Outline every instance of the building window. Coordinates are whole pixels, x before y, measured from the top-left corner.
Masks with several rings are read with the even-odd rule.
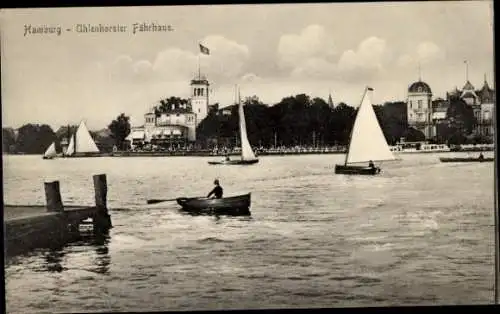
[[[199,107],[198,109],[198,113],[201,113],[201,109]]]
[[[410,110],[412,107],[412,101],[410,101]]]
[[[422,109],[422,102],[423,104],[422,100],[418,100],[418,109]]]
[[[204,90],[200,88],[200,96],[203,96],[204,92],[203,94]]]
[[[485,111],[484,114],[484,118],[485,120],[489,120],[490,118],[490,111]]]
[[[418,92],[422,92],[422,88],[420,85],[418,88]]]

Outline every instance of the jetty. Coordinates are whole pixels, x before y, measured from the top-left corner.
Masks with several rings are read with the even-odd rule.
[[[44,183],[46,206],[22,205],[4,205],[4,232],[5,253],[10,256],[36,248],[47,247],[68,243],[79,235],[80,226],[91,224],[93,233],[101,235],[106,234],[112,226],[111,220],[107,206],[107,180],[105,174],[93,175],[93,181],[95,197],[95,206],[64,206],[61,198],[59,181],[48,182]]]

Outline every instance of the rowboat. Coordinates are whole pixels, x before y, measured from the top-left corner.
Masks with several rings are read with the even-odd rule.
[[[251,203],[251,193],[240,195],[217,199],[215,198],[190,198],[182,197],[176,199],[177,203],[181,206],[183,210],[196,213],[218,214],[227,215],[251,215],[249,210]]]
[[[341,165],[336,165],[335,168],[335,173],[340,174],[348,174],[369,175],[373,175],[377,174],[381,171],[379,167],[376,167],[356,166],[351,165],[347,166]]]
[[[209,164],[214,165],[245,165],[254,164],[258,162],[258,160],[246,160],[242,159],[240,160],[233,160],[215,161],[208,161]]]
[[[441,157],[439,158],[441,162],[490,162],[494,161],[494,157],[493,159],[492,157],[480,159],[476,157]]]
[[[392,161],[396,159],[387,142],[374,111],[371,98],[373,90],[371,87],[366,87],[361,103],[358,109],[352,130],[349,139],[349,144],[343,165],[335,164],[335,174],[354,175],[375,175],[381,172],[380,167],[376,167],[352,165],[358,163],[366,163],[370,161]]]

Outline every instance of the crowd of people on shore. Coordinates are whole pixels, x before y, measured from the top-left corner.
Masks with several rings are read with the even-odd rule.
[[[139,148],[134,148],[128,151],[130,152],[143,153],[187,153],[185,154],[200,153],[207,155],[221,156],[228,155],[239,155],[242,149],[238,146],[234,146],[230,147],[224,146],[208,148],[204,148],[198,147],[192,144],[187,145],[175,145],[164,147],[154,145],[150,145]],[[253,151],[258,155],[291,154],[318,154],[325,153],[329,154],[334,153],[344,153],[348,147],[342,145],[322,146],[309,146],[305,145],[283,146],[269,147],[253,147]],[[449,151],[488,151],[494,149],[494,145],[489,145],[484,144],[480,145],[453,145],[449,146]]]
[[[313,146],[297,145],[292,147],[282,146],[272,147],[268,148],[264,147],[252,147],[254,152],[257,154],[293,154],[316,153],[338,153],[345,152],[346,147],[341,145],[333,146]],[[130,151],[137,152],[205,152],[211,155],[229,155],[238,154],[242,151],[240,147],[227,147],[199,148],[193,145],[179,146],[162,147],[154,146],[133,149]]]

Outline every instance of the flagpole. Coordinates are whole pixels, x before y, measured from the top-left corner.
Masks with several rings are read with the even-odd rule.
[[[201,80],[201,76],[200,63],[200,52],[198,55],[198,79]]]
[[[466,76],[466,81],[468,81],[468,62],[466,59],[464,62],[466,66],[465,72]]]
[[[423,81],[422,80],[421,65],[419,61],[418,66],[418,71],[419,77],[419,81]]]

